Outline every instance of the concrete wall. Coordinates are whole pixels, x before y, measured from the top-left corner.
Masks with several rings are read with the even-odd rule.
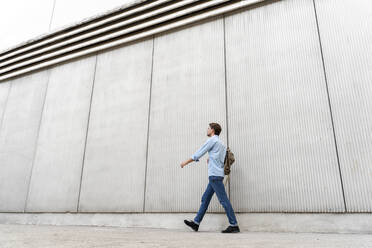
[[[370,180],[371,143],[369,118],[372,108],[370,102],[371,60],[370,33],[372,20],[369,1],[303,0],[284,0],[269,2],[235,13],[167,33],[139,42],[53,67],[49,69],[0,83],[0,212],[196,212],[199,206],[201,195],[207,184],[207,172],[206,157],[184,169],[180,169],[180,162],[191,156],[206,138],[206,129],[209,122],[215,121],[222,124],[221,139],[233,149],[237,159],[232,169],[230,196],[236,212],[370,212],[372,208]],[[223,212],[214,196],[209,212]]]
[[[152,83],[147,174],[146,181],[146,198],[145,211],[162,212],[195,211],[195,206],[199,206],[201,197],[208,182],[206,156],[197,163],[193,163],[183,169],[180,168],[180,163],[191,156],[205,140],[208,123],[213,122],[219,122],[222,126],[226,127],[224,68],[223,19],[213,21],[157,37],[154,42],[154,59]],[[223,207],[217,206],[216,196],[211,203],[210,210],[219,212]],[[220,137],[225,140],[226,131]]]
[[[88,118],[96,58],[90,57],[70,63],[58,66],[50,69],[50,75],[40,127],[33,167],[32,175],[26,207],[26,211],[34,211],[38,212],[49,211],[76,211],[80,185],[82,161],[84,153]]]
[[[42,71],[6,82],[1,84],[2,95],[8,94],[2,121],[0,136],[0,211],[18,212],[24,210],[31,177],[33,161],[35,156],[36,144],[39,131],[39,125],[42,114],[43,107],[49,75],[49,71]]]
[[[344,211],[344,206],[328,100],[313,4],[307,0],[281,1],[248,11],[226,17],[226,42],[229,131],[231,148],[237,153],[238,162],[232,171],[232,200],[237,209],[242,212],[251,211],[335,212]]]
[[[152,40],[146,41],[98,55],[96,73],[92,103],[82,182],[80,205],[80,211],[105,212],[139,212],[143,211],[146,157],[149,100],[152,63],[153,44]]]
[[[367,0],[350,1],[343,1],[341,5],[337,0],[315,0],[319,22],[320,35],[322,42],[327,79],[329,87],[330,99],[335,125],[335,133],[339,151],[341,171],[344,184],[346,207],[348,212],[372,212],[372,183],[371,179],[372,171],[372,155],[371,151],[372,145],[371,127],[372,105],[370,100],[372,96],[372,35],[370,31],[372,27],[372,2]]]

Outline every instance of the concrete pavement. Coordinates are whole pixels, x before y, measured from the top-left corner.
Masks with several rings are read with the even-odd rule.
[[[77,248],[108,247],[112,248],[125,247],[209,247],[217,248],[222,247],[253,247],[258,248],[283,247],[287,248],[296,247],[307,248],[314,247],[318,248],[347,247],[372,247],[372,235],[364,234],[330,234],[308,233],[283,233],[261,232],[243,232],[236,234],[224,234],[217,232],[204,231],[198,232],[194,232],[186,228],[182,230],[139,228],[98,227],[82,226],[57,226],[35,225],[0,225],[0,248],[44,248],[48,247],[59,248],[68,248],[72,247]]]

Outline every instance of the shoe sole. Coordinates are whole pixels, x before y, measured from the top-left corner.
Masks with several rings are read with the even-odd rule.
[[[241,231],[239,231],[225,232],[221,231],[221,233],[239,233]]]

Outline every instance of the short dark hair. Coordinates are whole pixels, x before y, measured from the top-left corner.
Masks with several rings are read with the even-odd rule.
[[[220,125],[217,123],[209,123],[210,128],[214,130],[215,135],[219,135],[220,134],[222,130]]]

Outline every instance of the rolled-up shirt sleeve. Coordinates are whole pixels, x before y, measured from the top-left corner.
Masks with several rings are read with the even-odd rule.
[[[198,162],[201,157],[212,148],[215,142],[216,141],[210,138],[193,154],[191,158],[196,162]]]

